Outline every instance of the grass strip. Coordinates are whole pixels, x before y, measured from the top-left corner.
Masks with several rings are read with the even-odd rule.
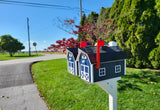
[[[14,57],[10,57],[9,53],[0,53],[0,61],[3,60],[9,60],[14,59],[27,58],[40,56],[43,56],[40,54],[36,55],[38,54],[31,54],[31,56],[28,55],[28,53],[16,53],[12,56]]]
[[[32,66],[32,70],[34,79],[42,96],[43,96],[46,102],[51,110],[107,110],[109,109],[108,105],[109,101],[108,98],[108,94],[104,91],[96,84],[88,84],[82,80],[77,76],[75,76],[67,72],[67,63],[66,59],[57,59],[55,60],[51,60],[37,63]],[[160,100],[160,72],[154,71],[137,70],[135,69],[130,68],[128,69],[127,70],[127,75],[122,77],[122,80],[118,81],[118,110],[159,110]]]

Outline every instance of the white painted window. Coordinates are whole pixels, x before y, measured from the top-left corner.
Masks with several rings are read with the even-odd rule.
[[[85,63],[85,60],[82,60],[82,63]]]
[[[121,65],[116,65],[115,68],[115,73],[120,73],[121,71]]]
[[[68,70],[70,73],[74,74],[74,63],[70,61],[69,60],[68,65],[69,65]]]
[[[84,81],[85,80],[89,82],[89,66],[81,64],[81,77]]]
[[[69,57],[72,57],[73,56],[70,52],[69,55]]]
[[[101,77],[106,75],[106,71],[105,68],[100,68],[99,71],[99,76]]]
[[[86,55],[82,55],[82,59],[87,59]]]

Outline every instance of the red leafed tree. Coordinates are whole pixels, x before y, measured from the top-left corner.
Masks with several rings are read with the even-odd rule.
[[[53,44],[52,43],[50,47],[47,48],[50,50],[52,50],[57,51],[61,49],[61,51],[62,49],[64,53],[66,50],[66,48],[76,48],[80,47],[80,45],[79,41],[74,39],[75,38],[70,37],[72,38],[67,39],[67,41],[64,37],[62,40],[58,40],[56,41],[57,45]]]
[[[73,34],[77,34],[81,33],[86,36],[82,37],[82,39],[86,39],[90,41],[91,41],[92,44],[94,44],[98,41],[96,40],[105,40],[111,36],[114,32],[114,30],[115,30],[117,26],[116,27],[113,23],[112,25],[113,21],[114,20],[108,20],[104,23],[98,23],[100,24],[95,23],[92,23],[86,22],[84,26],[79,26],[75,25],[76,28],[78,28],[78,31],[73,30],[73,32],[72,30]]]
[[[97,24],[98,23],[94,23],[84,22],[86,23],[82,26],[75,25],[75,24],[74,20],[70,19],[71,20],[64,20],[65,23],[63,24],[66,25],[69,27],[69,25],[72,32],[72,34],[81,34],[84,36],[81,39],[81,41],[90,41],[93,46],[97,41],[98,40],[105,40],[111,36],[114,32],[117,26],[116,27],[113,23],[113,22],[112,18],[111,20],[107,20],[105,23],[101,23]],[[76,28],[73,28],[74,27]]]
[[[85,36],[81,38],[81,41],[83,41],[91,43],[93,46],[97,41],[98,40],[106,40],[110,35],[114,33],[114,31],[117,26],[113,25],[113,20],[108,20],[104,23],[98,23],[100,24],[95,23],[91,23],[87,22],[82,26],[75,25],[75,24],[74,20],[70,19],[68,20],[64,20],[64,25],[66,25],[69,27],[67,28],[68,30],[70,26],[71,31],[66,30],[65,31],[70,33],[71,32],[72,31],[71,35],[72,34],[76,35],[80,33],[84,35]],[[62,49],[64,53],[66,50],[66,48],[80,47],[80,45],[79,41],[72,38],[67,39],[67,41],[64,37],[62,40],[58,40],[56,41],[57,45],[53,44],[49,47],[48,48],[47,50],[54,51],[59,51],[57,50]]]

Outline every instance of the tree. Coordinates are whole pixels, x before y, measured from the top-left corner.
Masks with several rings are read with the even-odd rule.
[[[2,35],[0,38],[0,44],[1,50],[6,51],[8,51],[11,57],[13,56],[13,53],[17,52],[19,50],[25,49],[25,48],[22,43],[18,41],[18,40],[14,38],[10,35]]]
[[[80,22],[80,26],[84,26],[86,21],[86,15],[84,13],[83,15]],[[79,33],[78,36],[78,41],[81,41],[82,38],[86,36],[85,33]]]
[[[86,22],[84,26],[79,26],[75,25],[76,28],[78,28],[78,31],[73,31],[74,34],[81,34],[86,35],[82,37],[81,35],[81,40],[86,40],[90,41],[93,46],[97,41],[98,40],[106,40],[108,38],[114,33],[115,29],[117,26],[116,26],[112,24],[113,20],[106,20],[106,22],[105,23],[101,23],[97,25],[97,23],[92,23]]]
[[[98,14],[95,12],[91,12],[91,14],[89,14],[87,18],[86,17],[87,22],[94,24],[96,24],[98,18]]]
[[[58,40],[56,41],[57,45],[53,44],[52,43],[50,47],[48,47],[48,50],[55,51],[59,51],[57,50],[62,49],[64,53],[66,50],[66,48],[69,48],[67,47],[71,48],[75,48],[80,47],[80,45],[79,41],[74,39],[75,38],[70,37],[72,38],[68,38],[67,41],[64,37],[62,40]]]
[[[120,33],[112,35],[107,41],[114,40],[117,42],[118,46],[119,46],[124,50],[126,51],[129,59],[127,61],[127,66],[140,68],[151,67],[155,65],[156,63],[153,65],[152,60],[157,60],[159,63],[158,59],[154,58],[155,54],[159,55],[158,51],[159,47],[155,42],[159,41],[158,37],[158,33],[160,32],[160,0],[115,0],[111,8],[102,8],[101,11],[100,15],[98,16],[98,20],[97,22],[98,24],[103,22],[108,19],[113,19],[115,25],[118,25],[118,29],[120,30]]]

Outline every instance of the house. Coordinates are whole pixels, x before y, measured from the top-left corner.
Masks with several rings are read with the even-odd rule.
[[[78,71],[77,64],[78,62],[76,60],[78,53],[78,48],[69,48],[65,49],[67,50],[67,62],[68,72],[74,75],[78,75]]]
[[[91,47],[78,48],[78,55],[76,60],[78,64],[79,72],[79,77],[84,80],[91,83],[100,81],[113,78],[118,77],[125,75],[126,67],[126,55],[125,53],[120,47],[116,46],[109,46],[111,47],[106,46],[100,47],[100,50],[99,50],[98,49],[97,46],[89,46]],[[96,67],[98,63],[97,59],[99,54],[99,67],[98,68]]]

